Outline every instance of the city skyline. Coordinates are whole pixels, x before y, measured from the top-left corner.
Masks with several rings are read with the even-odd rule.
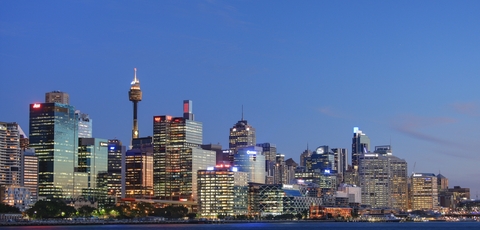
[[[95,3],[86,1],[59,2],[47,1],[42,3],[0,2],[0,66],[8,87],[0,93],[6,104],[0,113],[1,122],[18,122],[28,134],[28,104],[43,102],[46,92],[59,90],[70,94],[70,104],[93,118],[93,138],[118,139],[128,145],[131,134],[132,112],[128,94],[133,68],[138,68],[137,76],[142,82],[143,101],[138,104],[138,122],[142,137],[152,135],[152,117],[163,113],[181,117],[181,101],[188,99],[195,103],[196,120],[203,121],[204,133],[203,144],[220,143],[227,150],[229,129],[241,118],[243,105],[245,118],[256,130],[257,143],[271,143],[277,145],[277,152],[299,163],[299,156],[309,144],[311,150],[323,145],[351,150],[352,129],[357,126],[370,137],[372,147],[391,143],[394,155],[408,162],[409,172],[440,173],[448,178],[451,184],[471,188],[472,199],[480,192],[480,184],[470,179],[480,177],[477,165],[480,160],[476,131],[480,125],[479,97],[475,90],[479,82],[477,65],[479,57],[477,14],[474,10],[479,3],[471,1],[434,3],[430,1],[384,2],[280,2],[274,5],[270,2],[176,1],[159,3],[148,1],[132,3],[109,1]],[[278,8],[270,13],[272,5]]]

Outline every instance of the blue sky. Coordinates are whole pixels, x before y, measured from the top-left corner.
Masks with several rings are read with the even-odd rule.
[[[298,162],[300,153],[309,145],[311,149],[321,145],[351,149],[352,130],[356,125],[371,138],[372,146],[391,144],[395,155],[408,161],[410,172],[441,173],[450,180],[450,187],[457,185],[471,188],[472,199],[480,192],[480,142],[477,134],[480,127],[480,97],[477,89],[480,84],[480,23],[480,2],[476,1],[90,1],[0,1],[0,66],[2,78],[0,121],[17,121],[28,133],[28,104],[43,101],[45,92],[59,90],[69,92],[72,105],[94,119],[94,138],[117,138],[127,144],[131,135],[132,105],[128,100],[128,91],[135,66],[144,96],[139,105],[139,124],[141,136],[152,135],[152,119],[154,115],[182,115],[182,100],[192,99],[196,120],[203,122],[204,143],[219,143],[227,147],[229,130],[240,118],[243,104],[245,119],[257,129],[257,141],[277,144],[278,151]]]

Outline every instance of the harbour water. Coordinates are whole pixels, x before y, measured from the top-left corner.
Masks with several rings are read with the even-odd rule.
[[[74,225],[52,226],[18,226],[2,227],[2,230],[51,230],[92,230],[97,229],[104,230],[108,229],[125,230],[145,230],[150,229],[173,230],[260,230],[286,230],[329,229],[350,230],[354,229],[377,230],[383,229],[420,230],[463,229],[480,229],[480,222],[413,222],[391,223],[345,222],[284,222],[282,223],[245,223],[223,224],[147,224],[125,225]]]

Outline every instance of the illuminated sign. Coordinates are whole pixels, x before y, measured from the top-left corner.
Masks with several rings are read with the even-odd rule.
[[[330,170],[328,169],[327,169],[323,172],[326,174],[330,174]]]
[[[420,177],[424,175],[421,174],[413,174],[414,177]]]
[[[114,150],[115,148],[116,147],[112,146],[111,145],[110,150]]]
[[[236,167],[232,167],[232,171],[234,172],[238,172],[238,168]]]
[[[207,167],[208,172],[209,171],[213,171],[214,169],[214,167]]]
[[[40,108],[41,106],[41,104],[37,104],[37,103],[33,105],[33,108]]]
[[[154,121],[156,122],[160,122],[161,121],[161,117],[154,117]]]
[[[257,154],[257,152],[255,151],[247,150],[247,152],[245,153],[250,154]]]
[[[364,154],[364,157],[376,157],[379,155],[375,154]]]
[[[287,188],[292,189],[294,188],[293,185],[289,185],[283,184],[283,188]]]
[[[183,202],[187,201],[187,199],[183,198],[179,200]]]
[[[100,142],[100,146],[103,147],[107,147],[108,145],[108,143],[106,142]]]

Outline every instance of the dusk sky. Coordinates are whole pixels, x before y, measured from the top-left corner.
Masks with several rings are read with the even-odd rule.
[[[109,139],[118,138],[127,146],[131,137],[133,105],[128,99],[128,91],[136,68],[144,98],[139,104],[139,136],[152,136],[153,115],[182,116],[182,100],[191,99],[196,120],[203,122],[203,142],[228,146],[229,129],[240,119],[243,105],[245,118],[257,130],[257,143],[269,142],[275,144],[279,152],[299,163],[299,156],[308,146],[312,150],[321,145],[351,150],[353,127],[357,126],[371,138],[371,146],[391,144],[395,155],[408,162],[410,172],[442,174],[449,179],[449,186],[470,187],[472,199],[480,194],[480,93],[480,1],[475,1],[169,1],[0,1],[0,67],[2,76],[0,121],[18,122],[28,134],[29,103],[44,102],[45,92],[59,90],[70,94],[70,104],[93,118],[93,137]]]

